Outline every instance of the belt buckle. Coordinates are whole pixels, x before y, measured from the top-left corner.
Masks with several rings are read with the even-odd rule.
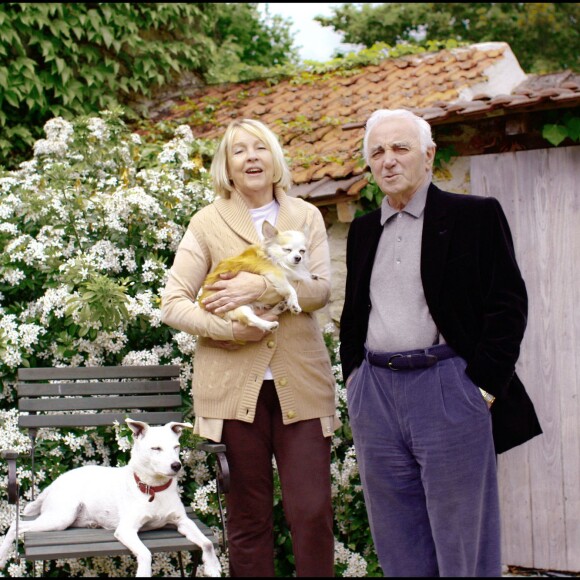
[[[427,354],[425,355],[426,359],[426,366],[429,367],[430,367],[436,364],[438,361],[439,360],[437,356],[429,354]]]
[[[391,361],[396,358],[403,358],[403,355],[401,354],[393,354],[389,359],[387,363],[388,368],[392,370],[393,371],[397,371],[402,370],[393,366]]]

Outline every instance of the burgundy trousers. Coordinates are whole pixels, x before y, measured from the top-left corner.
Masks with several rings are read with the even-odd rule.
[[[225,420],[222,439],[226,446],[231,479],[230,491],[227,495],[227,527],[231,577],[274,577],[273,494],[274,490],[272,457],[275,457],[280,479],[285,517],[291,533],[297,576],[334,576],[334,545],[330,474],[330,438],[324,437],[319,419],[306,420],[284,426],[274,381],[268,380],[263,383],[257,404],[254,423],[232,420]]]

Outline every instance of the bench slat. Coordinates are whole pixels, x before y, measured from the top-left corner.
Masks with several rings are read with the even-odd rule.
[[[19,426],[23,428],[79,427],[102,426],[107,426],[112,425],[115,420],[123,425],[126,417],[156,425],[168,423],[172,421],[183,422],[183,416],[181,412],[174,411],[160,412],[136,412],[118,412],[91,414],[83,414],[79,413],[63,415],[20,415],[18,421]]]
[[[61,531],[43,532],[26,532],[26,542],[29,547],[52,546],[58,546],[62,544],[71,544],[99,543],[116,541],[113,530],[109,530],[98,528],[70,528]],[[147,539],[158,540],[181,536],[175,528],[167,527],[159,529],[142,532],[142,534],[147,534]],[[204,534],[211,536],[212,532],[209,527],[204,524],[196,517],[190,516]]]
[[[181,395],[169,395],[150,396],[127,396],[62,398],[31,399],[27,398],[19,398],[18,405],[20,411],[60,411],[83,410],[126,409],[177,407],[181,405]]]
[[[68,396],[75,395],[131,394],[136,393],[142,394],[153,393],[180,393],[180,385],[179,381],[173,380],[162,380],[158,381],[146,380],[134,380],[125,382],[86,382],[64,383],[17,383],[18,397]]]
[[[48,560],[60,558],[74,558],[96,556],[110,556],[128,554],[132,554],[126,547],[115,539],[112,530],[80,528],[70,528],[66,530],[50,532],[28,532],[24,534],[25,540],[25,557],[29,560]],[[188,540],[173,528],[167,527],[160,529],[140,532],[139,536],[147,547],[153,552],[168,551],[196,551],[200,548]],[[188,515],[217,548],[218,540],[208,527],[199,520],[192,512],[191,508],[186,508]]]
[[[112,542],[116,541],[113,530],[108,530],[97,528],[70,528],[62,531],[42,532],[26,532],[26,543],[29,548],[45,547],[65,545]],[[167,527],[165,528],[143,532],[141,534],[147,534],[147,538],[153,540],[165,540],[169,538],[181,536],[176,529]],[[211,530],[200,522],[197,518],[192,518],[204,534],[211,536],[212,534]]]
[[[131,377],[135,378],[166,377],[179,377],[180,373],[180,365],[145,365],[143,366],[116,366],[94,367],[60,367],[22,368],[18,369],[18,381],[25,381],[54,380],[63,379],[89,379],[112,378],[124,378]]]

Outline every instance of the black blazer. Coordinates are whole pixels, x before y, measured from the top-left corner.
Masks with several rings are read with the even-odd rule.
[[[466,372],[476,385],[497,397],[491,410],[496,453],[500,453],[527,441],[542,432],[532,403],[514,369],[527,321],[527,297],[526,288],[516,261],[511,233],[504,213],[498,201],[493,198],[444,192],[431,183],[427,194],[421,248],[421,276],[427,304],[434,321],[444,338],[467,362]],[[369,288],[371,272],[382,229],[379,209],[354,220],[350,227],[347,243],[347,274],[344,306],[340,323],[340,352],[344,380],[363,360],[370,308]]]

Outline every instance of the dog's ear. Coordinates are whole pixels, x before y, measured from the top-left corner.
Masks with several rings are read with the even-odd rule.
[[[262,225],[262,233],[266,241],[267,240],[268,241],[276,237],[279,233],[277,229],[271,224],[266,220],[265,220]]]
[[[167,426],[175,433],[179,436],[182,432],[184,428],[194,429],[192,424],[188,423],[171,422],[166,425]]]
[[[130,419],[131,418],[126,418],[125,421],[129,427],[132,431],[135,439],[143,437],[149,428],[149,426],[147,423]]]

